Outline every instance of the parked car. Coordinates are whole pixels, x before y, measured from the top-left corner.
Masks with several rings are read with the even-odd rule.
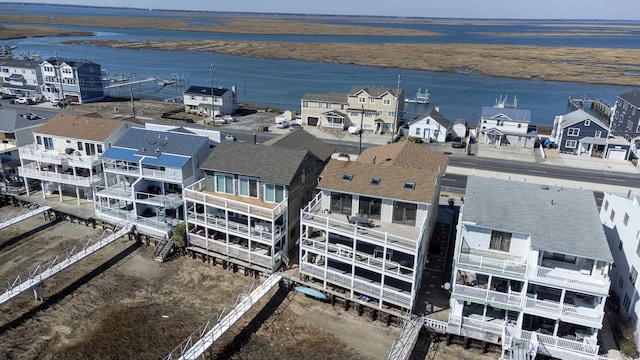
[[[231,134],[227,134],[225,137],[225,140],[232,141],[236,141],[236,136],[235,136]]]
[[[53,106],[62,107],[66,106],[67,105],[71,102],[70,99],[65,98],[63,98],[58,99],[52,99],[51,102]]]
[[[462,148],[466,147],[466,143],[464,142],[463,138],[459,137],[454,137],[451,142],[451,146],[454,148]]]
[[[289,126],[288,122],[284,121],[285,122],[278,123],[277,126],[278,129],[285,129],[289,127]]]
[[[230,115],[226,115],[221,118],[227,122],[234,122],[238,121],[232,116]]]
[[[301,128],[303,127],[300,124],[296,123],[292,123],[291,125],[290,123],[289,130],[292,131],[296,129]]]
[[[20,97],[13,100],[13,103],[16,104],[22,104],[26,105],[29,104],[28,98],[24,97]]]

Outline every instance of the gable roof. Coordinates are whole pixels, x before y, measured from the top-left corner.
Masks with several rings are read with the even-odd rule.
[[[205,170],[222,172],[256,177],[260,178],[263,182],[281,185],[290,185],[305,157],[310,155],[306,150],[301,150],[270,146],[258,145],[247,143],[228,142],[221,142],[202,164],[199,169]]]
[[[36,69],[40,67],[40,63],[36,61],[30,60],[24,60],[11,58],[3,61],[0,64],[1,65],[5,67],[24,68]]]
[[[157,157],[161,154],[170,155],[179,155],[189,157],[196,155],[201,148],[210,146],[208,137],[192,134],[188,134],[175,132],[151,130],[142,128],[131,128],[119,139],[111,147],[116,147],[135,150],[135,154],[139,156],[146,156]]]
[[[349,96],[355,96],[362,91],[367,92],[370,96],[378,98],[383,96],[388,93],[395,97],[398,95],[398,90],[393,88],[376,87],[360,86],[353,86],[349,93]],[[402,90],[399,91],[402,92]]]
[[[530,122],[531,116],[531,111],[529,110],[509,108],[493,107],[482,107],[481,117],[482,119],[489,118],[503,118],[507,120],[523,122]]]
[[[541,250],[613,262],[613,260],[599,216],[594,196],[592,191],[488,178],[477,176],[469,176],[467,180],[464,209],[462,221],[473,223],[480,226],[498,230],[520,232],[531,235],[531,245],[534,250]],[[504,198],[508,193],[508,199]]]
[[[375,156],[375,165],[392,166],[407,168],[413,168],[438,172],[444,174],[448,163],[448,157],[433,151],[422,145],[407,141],[402,141],[386,145],[373,147],[364,150],[361,155],[357,158],[356,162],[368,164],[372,163]]]
[[[415,123],[421,122],[424,120],[428,117],[432,118],[435,121],[442,126],[442,127],[447,128],[449,127],[450,121],[440,113],[434,108],[435,109],[432,109],[427,113],[420,116],[411,122],[410,125],[414,124]]]
[[[373,196],[383,198],[388,198],[421,203],[430,203],[437,188],[439,173],[444,174],[446,170],[447,157],[433,152],[419,145],[405,141],[404,142],[391,144],[368,149],[355,161],[343,161],[335,159],[330,160],[321,175],[318,188]],[[349,181],[342,180],[345,174],[353,175]],[[405,183],[413,183],[414,189],[405,188]],[[380,179],[377,184],[372,183],[373,178]],[[376,162],[371,161],[375,154]]]
[[[291,131],[285,134],[269,140],[263,143],[264,145],[297,150],[308,150],[311,154],[322,162],[326,162],[331,156],[335,152],[334,148],[318,138],[303,129],[300,128],[293,131]]]
[[[51,57],[45,61],[54,66],[62,65],[65,64],[71,67],[77,68],[87,64],[100,65],[90,60],[65,58]]]
[[[563,128],[577,124],[586,120],[590,120],[592,122],[605,129],[610,128],[608,126],[598,119],[594,117],[582,109],[579,109],[564,115],[560,124],[560,127]]]
[[[636,108],[640,108],[640,90],[635,90],[619,95],[618,97],[636,107]]]
[[[60,113],[35,130],[36,133],[62,137],[103,142],[119,128],[124,125],[128,121],[116,119],[108,119],[96,116],[94,113],[88,116],[65,113]]]
[[[212,92],[212,88],[210,87],[194,86],[190,86],[184,93],[185,95],[190,94],[195,94],[202,95],[211,96]],[[221,96],[225,94],[225,93],[229,91],[229,89],[223,88],[219,88],[214,87],[213,92],[214,96]]]

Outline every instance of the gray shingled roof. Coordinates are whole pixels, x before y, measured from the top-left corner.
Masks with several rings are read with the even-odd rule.
[[[200,167],[200,169],[211,171],[217,171],[258,177],[265,182],[280,185],[289,185],[291,182],[307,154],[307,150],[298,150],[260,145],[255,145],[248,143],[239,143],[227,141],[219,144],[203,163]]]
[[[306,93],[302,98],[302,100],[317,101],[321,101],[335,103],[339,103],[348,104],[348,94],[341,92],[330,92],[328,93]]]
[[[334,147],[331,146],[309,133],[303,129],[297,129],[262,143],[267,146],[271,146],[297,150],[307,150],[316,158],[323,162],[327,161],[335,151]]]
[[[640,90],[634,90],[629,92],[619,95],[620,98],[636,107],[636,108],[640,108]]]
[[[574,125],[588,119],[589,120],[594,123],[605,129],[609,129],[608,125],[607,125],[598,119],[592,116],[588,113],[581,109],[579,109],[564,115],[560,124],[560,126],[563,128]]]
[[[43,117],[33,113],[26,111],[20,111],[13,109],[0,109],[0,132],[7,133],[13,133],[21,129],[28,128],[28,127],[41,125],[49,121]],[[29,119],[29,115],[36,115],[36,118]]]
[[[481,118],[492,118],[501,114],[512,120],[515,120],[529,122],[531,119],[531,112],[532,111],[528,110],[509,108],[487,107],[482,107]]]
[[[154,151],[157,147],[161,153],[178,155],[191,156],[195,155],[204,146],[208,146],[209,142],[208,138],[204,136],[172,132],[151,130],[139,128],[131,128],[112,146],[138,150],[138,155],[144,155],[155,156],[159,155]]]
[[[20,68],[30,68],[35,69],[40,67],[40,63],[36,61],[31,60],[9,59],[4,61],[0,62],[0,64],[4,65],[4,66]]]
[[[613,260],[600,219],[594,196],[592,191],[486,178],[471,175],[467,181],[462,221],[474,223],[483,227],[531,234],[532,249],[541,250],[612,262]]]
[[[212,91],[211,87],[194,86],[190,86],[184,93],[185,94],[195,94],[202,95],[211,96]],[[214,87],[213,90],[214,96],[221,96],[225,94],[225,93],[230,90],[226,88],[219,88]]]

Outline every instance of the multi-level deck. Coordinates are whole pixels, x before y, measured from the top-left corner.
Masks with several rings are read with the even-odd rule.
[[[259,199],[207,191],[203,179],[191,185],[185,188],[184,193],[187,209],[186,220],[192,227],[189,231],[189,249],[207,255],[236,263],[255,270],[272,272],[279,266],[281,259],[278,254],[279,249],[287,234],[287,221],[286,216],[288,204],[287,199],[279,203],[264,202]]]
[[[349,223],[345,215],[323,211],[321,204],[322,194],[318,194],[301,212],[301,222],[302,226],[300,246],[304,254],[300,262],[300,273],[325,281],[324,288],[330,283],[350,291],[352,297],[363,297],[378,302],[385,302],[404,308],[411,308],[413,304],[412,288],[416,275],[417,252],[424,228],[378,221],[374,221],[373,227]]]

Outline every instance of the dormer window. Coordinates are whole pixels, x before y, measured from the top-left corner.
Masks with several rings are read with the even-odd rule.
[[[342,181],[349,182],[352,180],[353,176],[353,174],[345,173],[342,177]]]
[[[415,188],[415,182],[405,182],[404,185],[404,189],[407,190],[414,190]]]
[[[371,181],[371,185],[375,185],[376,186],[380,184],[381,179],[379,178],[372,178]]]

